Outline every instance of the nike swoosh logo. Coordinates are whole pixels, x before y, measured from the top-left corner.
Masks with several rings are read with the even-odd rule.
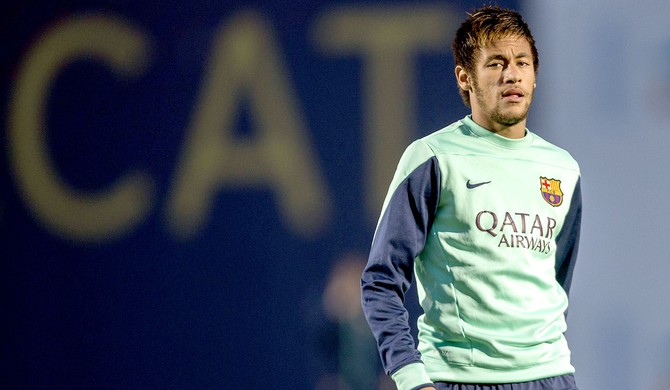
[[[491,183],[491,181],[482,182],[478,183],[470,183],[470,180],[468,180],[466,184],[466,187],[469,189],[473,189],[483,185]]]

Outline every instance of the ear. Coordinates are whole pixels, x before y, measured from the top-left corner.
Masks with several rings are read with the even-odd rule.
[[[472,86],[471,84],[471,80],[467,71],[460,65],[455,67],[455,73],[456,79],[458,84],[461,89],[467,91],[471,91]]]

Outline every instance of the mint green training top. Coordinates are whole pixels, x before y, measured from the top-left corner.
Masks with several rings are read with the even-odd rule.
[[[469,116],[449,126],[412,143],[402,156],[386,197],[362,280],[362,300],[364,312],[377,341],[383,365],[401,390],[418,388],[436,381],[468,383],[512,383],[540,379],[574,372],[565,336],[568,294],[577,252],[581,217],[580,173],[578,165],[568,153],[527,130],[525,137],[518,139],[505,138],[480,127]],[[416,347],[410,331],[404,297],[415,277],[419,300],[424,312],[418,319],[419,343]]]

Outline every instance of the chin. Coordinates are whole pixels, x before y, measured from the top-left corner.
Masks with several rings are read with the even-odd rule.
[[[499,115],[493,115],[506,120],[515,122],[515,124],[524,120],[527,118],[528,111],[527,107],[520,107],[517,109],[510,109],[496,113]]]
[[[523,121],[527,118],[527,112],[517,114],[509,113],[497,115],[493,115],[492,118],[495,122],[505,126],[513,126]]]

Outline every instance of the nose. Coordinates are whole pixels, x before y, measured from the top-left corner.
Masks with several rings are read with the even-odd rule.
[[[519,70],[513,65],[508,65],[504,70],[502,75],[504,83],[508,83],[512,84],[517,83],[521,81],[521,74]]]

